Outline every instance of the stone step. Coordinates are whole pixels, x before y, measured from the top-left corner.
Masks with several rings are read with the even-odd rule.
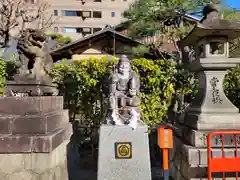
[[[57,129],[61,128],[64,124],[69,123],[68,116],[68,110],[63,110],[59,111],[55,111],[50,113],[48,113],[41,115],[24,115],[26,116],[14,115],[11,116],[7,115],[0,115],[0,135],[8,134],[9,135],[28,134],[33,135],[33,134],[37,135],[42,134],[48,134]]]
[[[31,115],[44,114],[50,112],[59,110],[63,110],[63,106],[64,102],[62,96],[30,96],[28,97],[1,97],[0,100],[0,114],[6,115]]]
[[[44,135],[29,135],[25,134],[13,135],[0,135],[0,153],[29,153],[33,152],[40,153],[47,153],[51,152],[57,147],[65,140],[69,140],[71,135],[71,128],[72,128],[70,124],[65,124],[67,125],[63,128],[58,129],[48,134]]]

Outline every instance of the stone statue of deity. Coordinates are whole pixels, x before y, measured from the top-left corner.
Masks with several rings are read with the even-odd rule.
[[[125,55],[122,55],[113,73],[110,77],[109,88],[109,100],[110,106],[109,110],[108,117],[107,116],[108,123],[115,125],[127,125],[135,129],[140,119],[140,98],[137,96],[140,88],[140,82],[138,77],[136,73],[132,70],[130,61],[129,60]]]

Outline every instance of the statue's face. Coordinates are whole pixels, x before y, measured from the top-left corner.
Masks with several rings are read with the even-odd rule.
[[[118,69],[120,73],[125,73],[130,71],[131,70],[131,66],[129,62],[121,62],[119,65]]]
[[[46,37],[42,31],[38,30],[33,30],[32,35],[34,39],[38,41],[43,42],[46,40]]]

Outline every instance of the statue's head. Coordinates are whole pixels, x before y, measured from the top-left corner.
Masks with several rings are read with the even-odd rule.
[[[122,55],[119,61],[118,66],[118,72],[124,74],[131,71],[131,64],[129,60],[126,55]]]
[[[44,42],[47,38],[45,34],[42,30],[36,29],[31,29],[31,33],[33,38],[34,39],[41,42]]]
[[[44,42],[46,40],[46,36],[43,31],[42,31],[38,29],[28,28],[24,30],[21,32],[22,37],[23,36],[32,36],[33,39],[37,41]]]

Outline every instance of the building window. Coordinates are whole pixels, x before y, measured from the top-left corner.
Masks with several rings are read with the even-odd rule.
[[[83,27],[82,30],[82,35],[85,36],[91,34],[92,34],[91,28],[85,27]]]
[[[68,10],[62,10],[62,16],[71,16],[82,17],[86,17],[84,18],[89,17],[91,16],[91,11],[82,11]]]
[[[100,11],[93,11],[93,18],[102,18],[102,12]]]
[[[82,32],[82,28],[74,27],[63,27],[62,31],[65,33],[81,33]]]
[[[64,33],[77,33],[77,32],[76,28],[72,27],[64,27],[63,30]]]
[[[111,12],[111,17],[115,17],[115,12]]]
[[[24,3],[34,4],[35,2],[35,0],[23,0],[26,2]]]
[[[88,18],[91,17],[91,11],[81,11],[82,17]]]
[[[80,13],[78,13],[78,11],[74,11],[74,10],[62,10],[62,16],[81,16],[81,14]],[[81,12],[79,11],[79,12]]]
[[[54,10],[54,16],[58,16],[58,10]]]
[[[102,28],[93,28],[93,33],[97,32],[102,30]]]
[[[94,0],[94,2],[102,2],[102,0]]]
[[[54,27],[53,30],[54,32],[58,32],[58,27]]]

